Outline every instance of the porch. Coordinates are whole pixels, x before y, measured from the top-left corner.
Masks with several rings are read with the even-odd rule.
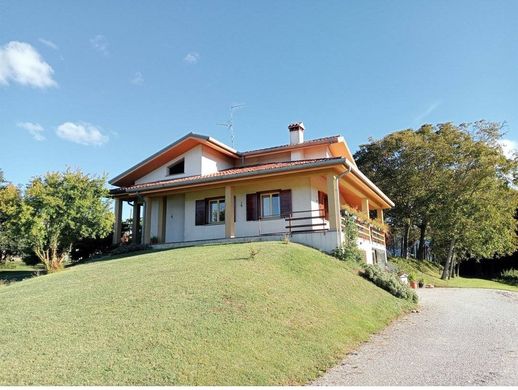
[[[225,240],[235,242],[239,240],[278,239],[288,234],[291,240],[329,252],[342,244],[341,210],[357,206],[367,219],[374,212],[382,221],[383,209],[371,207],[370,200],[342,176],[338,175],[333,171],[304,175],[287,175],[280,179],[264,179],[230,185],[218,186],[214,185],[208,188],[193,188],[182,190],[125,195],[124,197],[115,197],[115,215],[114,244],[120,243],[123,203],[127,202],[132,208],[131,236],[133,242],[171,247],[197,245]],[[385,240],[369,230],[369,243]]]

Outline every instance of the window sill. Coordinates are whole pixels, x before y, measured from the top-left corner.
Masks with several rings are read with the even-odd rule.
[[[278,220],[285,219],[279,215],[275,215],[277,216],[260,217],[259,220],[262,221]]]

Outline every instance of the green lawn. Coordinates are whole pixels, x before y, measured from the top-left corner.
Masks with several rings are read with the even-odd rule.
[[[136,385],[143,384],[238,385],[301,384],[315,378],[373,332],[378,331],[403,312],[411,308],[411,304],[396,298],[361,278],[346,264],[312,249],[299,245],[274,242],[197,247],[157,252],[72,267],[60,273],[42,276],[0,287],[0,384]],[[250,247],[260,250],[255,259],[249,259]]]
[[[482,288],[488,288],[512,291],[518,291],[518,287],[486,279],[456,277],[449,280],[444,280],[440,279],[442,271],[442,267],[433,262],[425,261],[419,261],[410,259],[392,258],[390,260],[393,264],[397,265],[400,270],[409,273],[413,273],[417,279],[423,278],[427,284],[432,284],[438,287]]]

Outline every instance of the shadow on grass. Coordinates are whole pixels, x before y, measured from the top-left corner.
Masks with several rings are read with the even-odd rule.
[[[41,271],[33,270],[0,270],[0,281],[3,281],[9,283],[16,282],[29,278],[36,276],[41,273],[39,272]]]

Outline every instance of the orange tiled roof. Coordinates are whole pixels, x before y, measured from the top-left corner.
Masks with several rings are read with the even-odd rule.
[[[237,152],[241,155],[253,154],[270,151],[273,151],[286,148],[291,148],[289,147],[296,148],[300,147],[309,146],[315,144],[330,142],[335,142],[340,136],[336,134],[335,136],[331,136],[314,139],[310,140],[297,144],[287,144],[271,147],[252,150],[241,152]]]
[[[217,172],[204,175],[197,175],[173,179],[164,180],[138,184],[118,189],[114,189],[110,191],[113,194],[128,192],[135,192],[142,190],[151,189],[155,187],[172,187],[184,183],[195,184],[198,182],[209,182],[238,175],[251,175],[262,172],[280,170],[288,170],[299,167],[311,167],[317,165],[332,165],[332,163],[339,163],[345,159],[338,157],[326,158],[303,160],[282,162],[275,162],[222,170]]]

